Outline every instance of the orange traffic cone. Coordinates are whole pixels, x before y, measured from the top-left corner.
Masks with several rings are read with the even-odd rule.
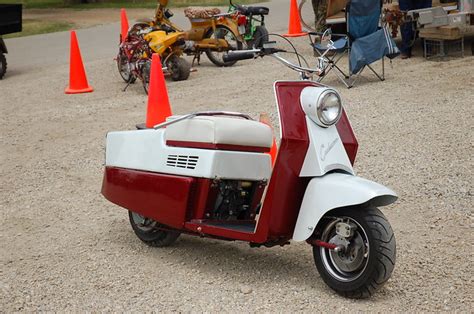
[[[269,153],[268,151],[268,155],[269,154],[271,158],[272,166],[273,166],[275,162],[278,149],[277,146],[275,136],[273,136],[273,139],[272,146]],[[269,126],[273,129],[272,125],[271,124],[269,116],[266,113],[262,113],[261,112],[259,121]]]
[[[69,94],[84,93],[93,91],[93,88],[88,85],[88,83],[80,51],[77,39],[76,33],[73,29],[71,32],[70,55],[70,70],[69,85],[66,89],[64,93]]]
[[[147,128],[151,128],[156,125],[166,121],[166,118],[172,115],[164,75],[162,70],[162,66],[160,58],[158,54],[153,54],[152,59],[152,64],[150,74],[148,101],[147,111],[146,126]]]
[[[127,16],[126,11],[123,7],[121,10],[121,32],[120,41],[121,43],[126,40],[126,39],[128,35],[128,31],[129,27],[128,20]]]
[[[287,34],[282,35],[288,37],[297,37],[307,35],[307,33],[303,32],[302,31],[301,22],[298,10],[297,1],[295,0],[291,0],[290,7],[289,29]]]

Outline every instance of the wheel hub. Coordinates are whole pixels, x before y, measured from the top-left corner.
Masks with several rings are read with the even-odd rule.
[[[345,249],[338,252],[332,251],[330,253],[331,258],[336,266],[343,272],[353,272],[359,270],[364,264],[365,250],[365,246],[363,241],[361,237],[357,233],[350,241],[337,235],[333,237],[329,242],[338,245],[342,245]]]
[[[136,213],[132,213],[132,217],[134,222],[139,229],[146,232],[151,231],[155,228],[157,223],[153,220],[145,217],[141,215]]]
[[[326,248],[320,247],[322,260],[326,268],[331,275],[338,280],[346,282],[356,280],[362,273],[367,265],[369,253],[369,247],[365,230],[354,220],[348,217],[334,219],[330,224],[328,224],[323,232],[321,240],[337,246],[338,250],[331,250]]]

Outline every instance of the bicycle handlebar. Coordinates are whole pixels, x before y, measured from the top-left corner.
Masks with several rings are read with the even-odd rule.
[[[287,52],[281,49],[275,48],[260,48],[262,49],[240,50],[234,51],[230,51],[222,57],[224,62],[245,60],[249,59],[253,59],[258,57],[262,57],[270,55],[289,68],[302,74],[305,79],[309,75],[316,74],[319,75],[323,71],[319,68],[309,68],[294,64],[289,61],[278,55],[278,52]]]

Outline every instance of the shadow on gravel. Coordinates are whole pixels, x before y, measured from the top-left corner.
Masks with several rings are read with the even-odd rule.
[[[258,287],[272,285],[275,289],[292,290],[304,290],[313,292],[318,298],[340,297],[327,286],[320,277],[314,264],[311,247],[305,243],[299,243],[293,242],[289,245],[283,247],[277,246],[270,248],[263,247],[257,248],[250,248],[247,243],[235,241],[226,241],[183,235],[171,247],[159,248],[149,247],[136,238],[132,231],[125,224],[115,231],[115,236],[108,239],[104,237],[101,241],[127,248],[134,252],[132,256],[141,262],[145,261],[156,265],[159,270],[163,265],[179,268],[188,274],[192,274],[206,278],[210,278],[214,281],[227,281],[231,279],[236,285],[243,284]],[[391,291],[382,288],[375,296],[369,299],[373,302],[375,300],[388,300],[394,297]],[[363,304],[368,300],[351,300],[358,303]]]

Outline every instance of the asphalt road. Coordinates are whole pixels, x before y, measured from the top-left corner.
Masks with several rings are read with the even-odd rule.
[[[9,50],[8,56],[9,72],[23,72],[27,69],[39,66],[43,67],[68,63],[69,57],[69,31],[16,38],[6,39],[6,44]],[[77,30],[79,42],[83,59],[85,63],[95,60],[109,57],[114,58],[117,51],[117,47],[118,35],[120,31],[120,22],[103,25]],[[260,4],[270,8],[270,15],[266,17],[267,28],[272,32],[276,32],[280,33],[285,32],[288,26],[289,6],[289,1],[285,0],[275,0]],[[171,9],[175,14],[171,20],[184,28],[190,25],[188,20],[183,13],[183,9]],[[150,9],[150,16],[154,15],[152,9]],[[117,22],[121,18],[117,15]]]

